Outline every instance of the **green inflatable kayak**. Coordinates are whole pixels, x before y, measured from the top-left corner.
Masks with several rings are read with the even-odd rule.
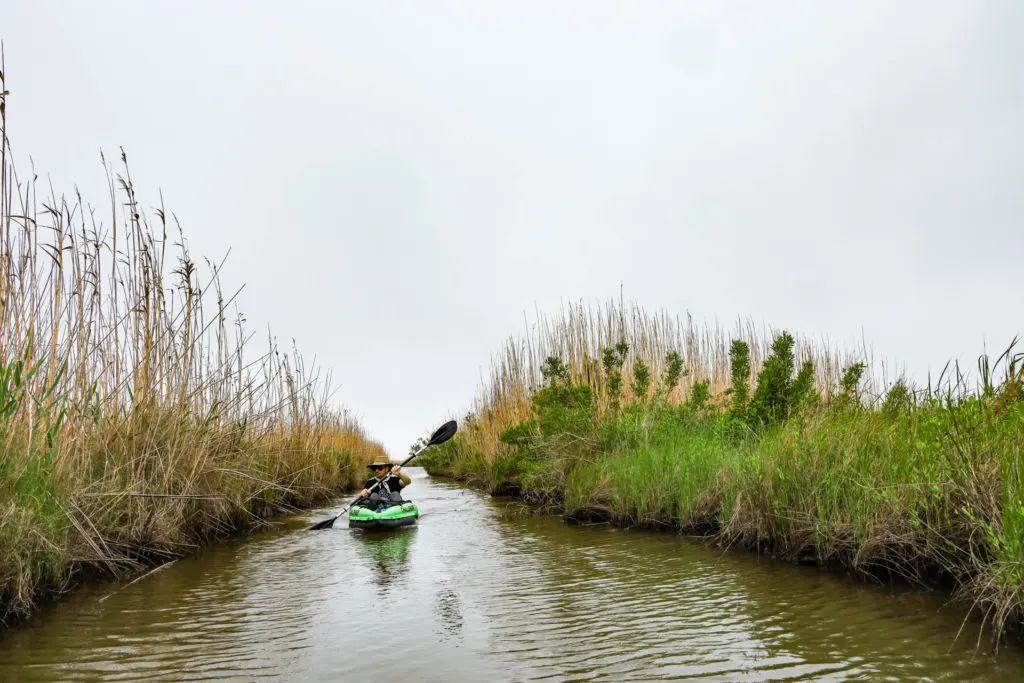
[[[409,500],[392,506],[376,513],[370,509],[355,505],[349,509],[349,526],[353,528],[374,529],[390,529],[415,524],[419,516],[418,506]]]

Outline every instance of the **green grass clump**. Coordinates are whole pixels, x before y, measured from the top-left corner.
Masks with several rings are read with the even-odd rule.
[[[67,523],[60,506],[64,492],[60,490],[51,465],[46,457],[36,456],[21,464],[9,457],[0,458],[0,558],[5,558],[0,564],[0,605],[7,605],[11,611],[24,611],[30,606],[38,586],[58,586],[65,576],[69,559],[67,555]]]
[[[699,529],[715,524],[716,505],[720,499],[719,474],[736,455],[735,451],[725,448],[722,439],[713,430],[696,428],[659,438],[630,450],[614,453],[602,453],[592,462],[585,463],[574,469],[566,488],[565,509],[571,516],[585,511],[587,517],[599,516],[631,525],[656,527],[668,525],[688,529]]]

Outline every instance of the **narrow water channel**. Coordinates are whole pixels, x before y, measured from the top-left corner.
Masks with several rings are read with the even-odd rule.
[[[305,525],[324,516],[323,511],[283,522],[282,527],[184,559],[131,585],[90,586],[45,609],[23,627],[0,634],[0,681],[255,681],[467,681],[868,680],[1024,681],[1024,652],[1007,646],[994,655],[975,652],[977,631],[969,625],[957,640],[963,611],[946,605],[943,595],[865,585],[813,569],[782,564],[744,553],[722,553],[675,535],[565,526],[558,518],[511,514],[504,502],[432,479],[413,468],[414,483],[405,493],[419,503],[423,515],[418,525],[386,534],[350,530],[342,519],[334,530],[307,533]]]

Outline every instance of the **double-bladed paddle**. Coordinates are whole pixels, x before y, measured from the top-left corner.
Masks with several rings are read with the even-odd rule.
[[[446,442],[454,436],[457,430],[457,424],[454,420],[446,423],[436,430],[432,435],[427,443],[412,454],[398,466],[403,467],[412,460],[428,448]],[[346,507],[336,516],[317,523],[309,528],[309,530],[318,530],[331,528],[336,520],[346,512],[354,505],[365,499],[361,496]],[[367,490],[371,493],[387,479],[387,477],[377,481]]]

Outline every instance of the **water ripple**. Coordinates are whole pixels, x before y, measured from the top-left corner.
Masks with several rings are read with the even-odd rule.
[[[721,553],[669,535],[565,527],[558,519],[504,516],[500,505],[472,492],[431,482],[420,475],[414,486],[425,517],[417,528],[377,536],[343,528],[308,534],[303,526],[318,513],[296,521],[289,528],[219,547],[171,566],[121,590],[109,586],[83,589],[0,640],[0,681],[342,681],[383,674],[416,681],[925,680],[1019,680],[1024,669],[1020,651],[1006,648],[997,656],[973,655],[970,637],[952,643],[962,616],[934,596],[861,585],[813,570],[780,565],[750,555]]]

